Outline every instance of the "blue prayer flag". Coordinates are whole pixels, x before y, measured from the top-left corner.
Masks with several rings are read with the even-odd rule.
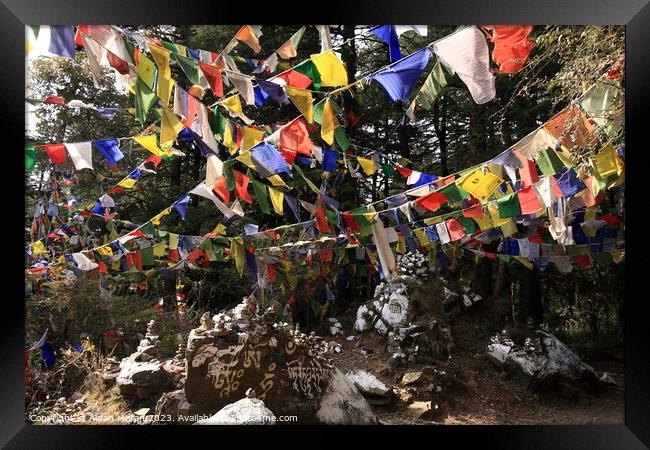
[[[383,88],[392,101],[408,101],[413,90],[421,74],[428,62],[431,53],[428,48],[424,48],[419,51],[412,54],[400,61],[387,67],[380,72],[369,78],[378,82]]]
[[[106,158],[110,165],[114,165],[124,157],[118,146],[118,141],[115,139],[107,139],[103,140],[93,140],[91,144],[95,145],[105,158]]]
[[[382,40],[388,45],[389,51],[389,61],[393,62],[397,61],[402,58],[399,47],[399,42],[397,33],[394,25],[382,25],[374,28],[369,31]]]

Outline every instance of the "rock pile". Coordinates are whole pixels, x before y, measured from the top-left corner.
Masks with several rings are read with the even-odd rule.
[[[403,255],[398,255],[397,261],[398,263],[398,271],[401,276],[405,278],[418,280],[421,279],[425,279],[429,278],[430,274],[427,257],[419,252],[408,253]]]
[[[393,328],[407,325],[414,315],[408,295],[408,288],[404,282],[398,281],[390,283],[382,282],[376,287],[373,300],[359,307],[357,311],[357,317],[354,326],[354,330],[362,332],[374,327],[380,335],[386,335]]]

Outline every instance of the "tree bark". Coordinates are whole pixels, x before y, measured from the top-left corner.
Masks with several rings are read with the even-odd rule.
[[[530,318],[535,326],[539,324],[543,321],[543,312],[541,291],[540,274],[536,266],[531,269],[521,268],[521,282],[519,296],[519,320],[526,323]]]

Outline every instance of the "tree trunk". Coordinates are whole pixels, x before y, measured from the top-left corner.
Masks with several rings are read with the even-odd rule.
[[[543,321],[543,313],[540,278],[539,271],[535,266],[533,269],[522,268],[521,276],[520,278],[521,282],[519,296],[519,320],[526,324],[530,318],[535,326],[539,324]]]
[[[433,114],[434,112],[434,128],[438,141],[440,156],[439,155],[440,163],[440,171],[441,175],[446,176],[449,174],[448,162],[447,139],[447,104],[446,99],[443,95],[440,100],[434,103]]]

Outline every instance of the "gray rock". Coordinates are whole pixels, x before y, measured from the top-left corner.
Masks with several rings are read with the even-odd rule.
[[[424,380],[425,377],[422,371],[411,371],[405,373],[402,378],[402,383],[406,385],[418,383]]]
[[[346,374],[347,377],[361,393],[365,395],[382,396],[388,396],[392,393],[392,388],[387,386],[373,375],[366,371],[362,370],[355,370],[357,371],[350,372]]]
[[[266,407],[263,401],[256,398],[244,398],[236,402],[226,406],[209,418],[197,421],[193,425],[275,425],[277,420],[275,415]]]
[[[122,395],[126,398],[148,399],[168,386],[169,380],[160,362],[139,362],[132,358],[135,354],[130,357],[124,359],[120,365],[121,370],[116,378],[116,383]]]

